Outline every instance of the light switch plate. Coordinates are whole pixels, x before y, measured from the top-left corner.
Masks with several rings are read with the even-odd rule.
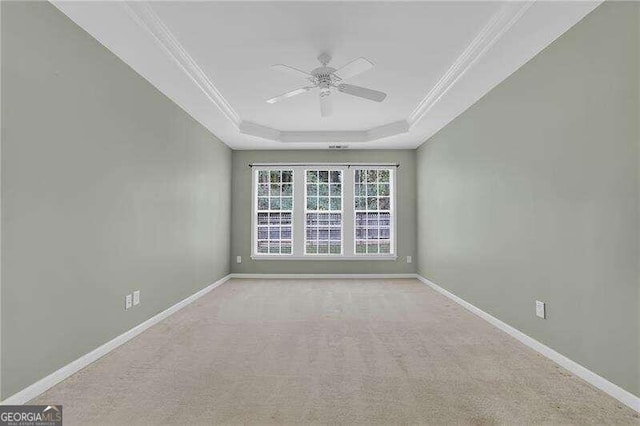
[[[134,306],[139,304],[140,302],[140,292],[141,291],[137,290],[133,292],[133,304]]]
[[[546,314],[545,303],[540,301],[536,301],[536,316],[537,316],[544,319],[545,317],[546,319]]]
[[[127,310],[132,307],[132,296],[131,294],[127,294],[125,298],[125,310]]]

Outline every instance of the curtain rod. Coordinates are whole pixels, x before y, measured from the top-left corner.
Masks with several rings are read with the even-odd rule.
[[[391,167],[399,168],[401,163],[397,162],[398,163],[249,163],[248,165],[250,168],[255,167],[296,166],[305,166],[309,167],[316,166],[327,166],[331,167],[340,166],[345,166],[349,168],[353,166]]]

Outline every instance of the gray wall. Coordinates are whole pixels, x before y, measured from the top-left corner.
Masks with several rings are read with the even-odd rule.
[[[417,161],[419,273],[455,294],[549,346],[636,395],[640,394],[639,309],[639,135],[638,131],[639,105],[639,4],[614,2],[601,6],[419,148]],[[534,314],[535,299],[547,302],[548,320],[537,319]]]
[[[13,394],[229,273],[229,218],[231,152],[197,122],[47,2],[8,3],[2,2],[2,387],[2,398]],[[142,291],[142,304],[124,312],[124,295],[138,289]]]
[[[415,227],[416,223],[415,184],[415,150],[388,150],[330,151],[326,150],[286,151],[233,151],[232,216],[231,270],[235,273],[415,273],[414,264],[406,264],[406,255],[416,255]],[[400,166],[397,172],[397,231],[398,259],[394,261],[390,260],[365,261],[359,260],[341,260],[319,261],[293,260],[289,261],[277,260],[251,260],[251,234],[252,230],[251,215],[251,170],[248,164],[254,162],[349,162],[399,162]],[[234,258],[240,254],[243,258],[242,264],[237,264]]]

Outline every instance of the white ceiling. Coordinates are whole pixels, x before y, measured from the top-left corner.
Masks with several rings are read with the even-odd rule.
[[[509,2],[492,1],[454,2],[270,2],[65,2],[55,1],[55,5],[231,147],[237,149],[298,149],[326,147],[330,144],[344,143],[353,148],[412,148],[418,146],[595,8],[601,1]],[[376,64],[373,69],[348,81],[388,93],[386,101],[376,103],[338,93],[333,94],[333,117],[320,118],[317,94],[313,91],[276,104],[266,104],[265,99],[304,85],[304,80],[269,69],[272,64],[283,63],[308,71],[320,65],[315,58],[321,51],[333,55],[331,66],[337,68],[349,60],[363,56]]]

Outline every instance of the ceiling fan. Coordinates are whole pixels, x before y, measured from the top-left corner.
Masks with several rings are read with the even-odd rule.
[[[278,70],[290,73],[304,78],[312,84],[299,88],[269,99],[265,102],[272,104],[317,88],[319,89],[320,109],[322,117],[330,116],[332,111],[331,94],[331,89],[336,89],[340,92],[377,102],[381,102],[388,96],[383,92],[349,84],[343,83],[344,80],[360,74],[370,69],[374,66],[370,61],[362,57],[355,59],[338,69],[326,66],[331,60],[331,56],[323,52],[317,59],[323,65],[309,72],[302,71],[296,68],[281,64],[272,65],[272,69]]]

